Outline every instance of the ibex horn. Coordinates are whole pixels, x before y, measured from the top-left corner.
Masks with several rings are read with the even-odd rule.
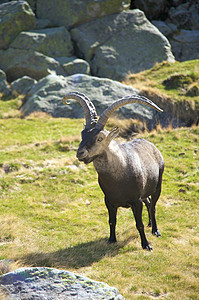
[[[137,103],[145,105],[155,109],[160,112],[163,112],[163,110],[161,109],[149,99],[143,96],[136,95],[132,95],[132,96],[125,97],[121,99],[120,99],[114,103],[103,112],[100,117],[96,125],[97,130],[98,129],[102,129],[106,124],[108,120],[115,110],[116,110],[121,107],[130,103]]]
[[[65,104],[69,104],[67,101],[67,100],[72,99],[78,101],[82,107],[84,111],[86,122],[86,129],[89,129],[95,126],[97,122],[97,115],[96,110],[93,104],[88,97],[87,98],[84,94],[77,92],[69,92],[63,99],[63,103]]]

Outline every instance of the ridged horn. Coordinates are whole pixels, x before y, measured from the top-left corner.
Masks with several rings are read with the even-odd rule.
[[[103,112],[100,117],[96,125],[96,128],[101,130],[106,124],[108,120],[113,113],[114,111],[123,106],[132,103],[137,103],[145,105],[155,109],[156,110],[160,112],[162,112],[164,111],[157,106],[157,105],[147,98],[143,96],[136,95],[132,95],[132,96],[125,97],[120,99],[114,103]]]
[[[82,107],[84,111],[86,122],[86,129],[89,129],[95,126],[97,122],[97,115],[96,110],[91,100],[82,93],[78,92],[69,92],[63,99],[63,104],[69,104],[67,100],[72,99],[77,101]]]

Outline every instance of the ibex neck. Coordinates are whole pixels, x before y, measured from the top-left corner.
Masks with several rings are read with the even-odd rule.
[[[108,174],[112,175],[114,174],[118,176],[118,172],[119,173],[121,174],[121,170],[124,169],[125,162],[124,155],[122,155],[122,151],[121,147],[118,143],[113,140],[112,140],[107,149],[103,154],[102,156],[96,158],[93,162],[95,168],[99,175],[100,174]]]

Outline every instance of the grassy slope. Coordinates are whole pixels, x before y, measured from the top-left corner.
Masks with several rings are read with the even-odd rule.
[[[78,145],[83,121],[77,120],[30,117],[26,119],[17,118],[16,108],[18,104],[17,100],[6,102],[1,102],[0,116],[8,119],[0,119],[0,195],[1,203],[0,226],[0,259],[8,258],[18,261],[20,265],[49,266],[71,270],[117,287],[126,299],[149,299],[153,297],[165,297],[165,299],[198,299],[199,256],[198,251],[199,244],[198,183],[198,140],[199,128],[195,127],[176,130],[169,129],[156,131],[139,135],[153,142],[161,151],[165,159],[166,166],[164,175],[162,195],[157,205],[157,221],[162,235],[159,239],[151,235],[150,229],[146,227],[146,234],[155,251],[147,252],[142,250],[132,213],[129,209],[120,209],[118,215],[117,236],[119,242],[115,245],[108,245],[107,240],[109,232],[107,221],[107,213],[103,200],[103,196],[97,183],[97,176],[92,165],[86,166],[78,162],[75,156],[75,150]],[[147,214],[144,208],[143,213],[144,224],[147,224]],[[8,118],[12,108],[12,118]]]
[[[157,64],[151,69],[135,74],[130,75],[126,81],[127,84],[130,84],[137,88],[141,91],[146,90],[159,94],[166,95],[174,101],[194,101],[197,110],[199,110],[199,94],[190,96],[188,91],[195,86],[198,92],[199,90],[199,59],[197,60],[171,63],[165,62]],[[165,85],[164,81],[172,77],[172,79],[169,85]]]

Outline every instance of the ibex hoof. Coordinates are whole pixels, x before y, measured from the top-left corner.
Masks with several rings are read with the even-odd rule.
[[[158,231],[160,230],[157,230],[151,233],[158,237],[162,236],[160,235],[162,234]]]
[[[153,250],[151,246],[149,244],[145,246],[144,245],[143,249],[148,251],[152,251]]]
[[[108,242],[109,244],[116,243],[118,241],[114,238],[109,238]]]

